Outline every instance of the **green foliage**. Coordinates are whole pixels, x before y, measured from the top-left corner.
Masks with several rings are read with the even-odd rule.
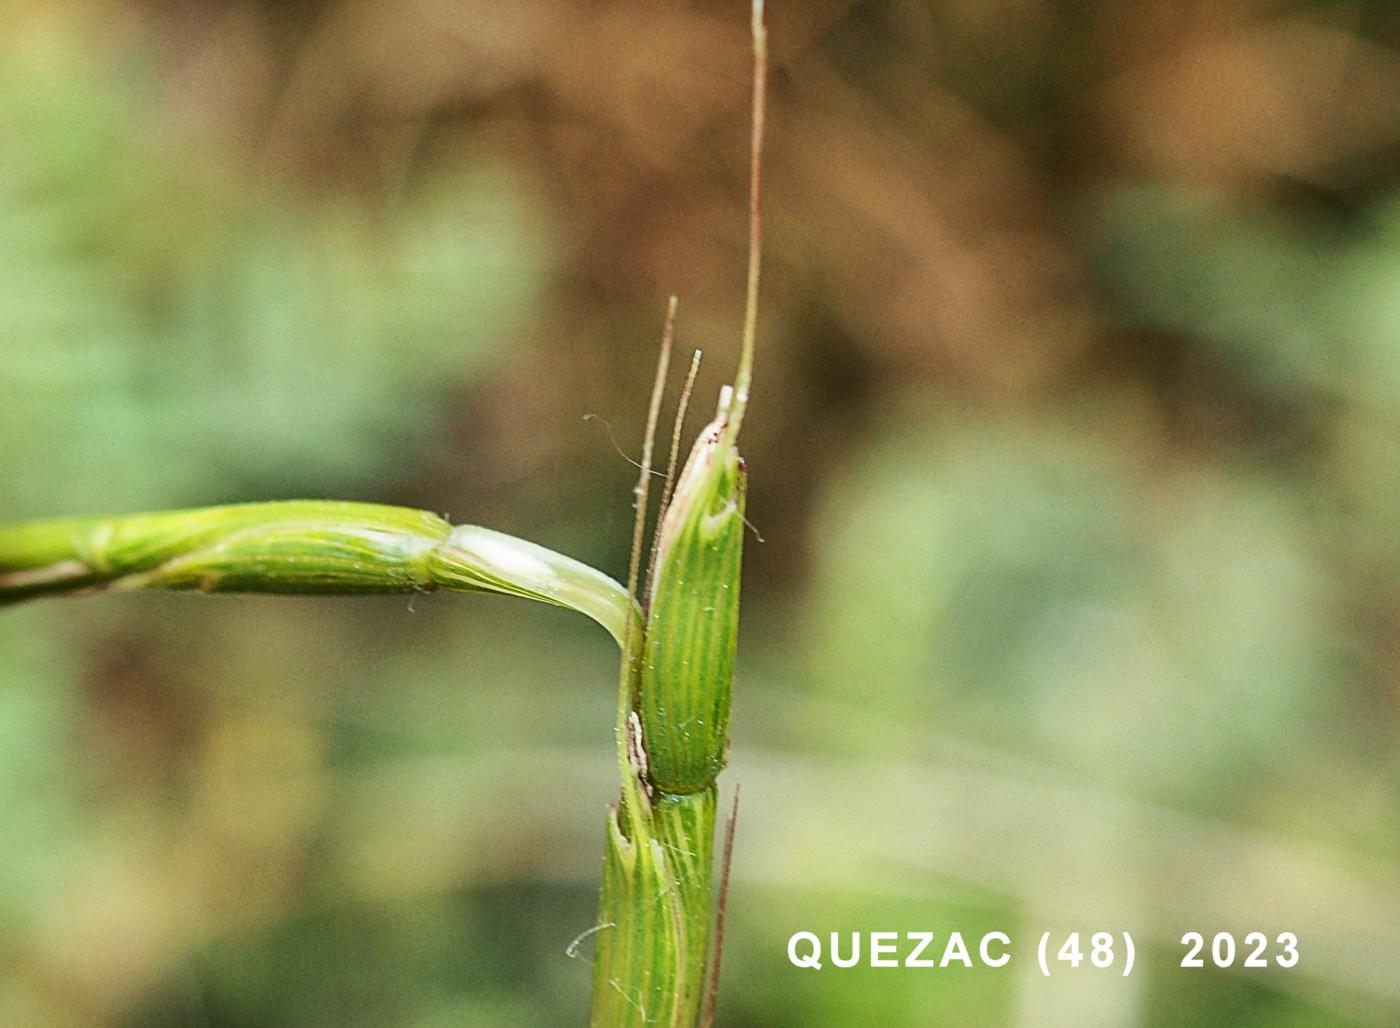
[[[724,419],[701,432],[658,531],[656,570],[647,617],[638,700],[651,780],[663,791],[675,794],[697,793],[712,786],[727,759],[729,715],[738,627],[746,475],[736,449],[721,444]]]
[[[610,812],[597,926],[598,943],[594,959],[594,988],[590,1023],[598,1027],[658,1024],[688,1026],[695,1024],[704,996],[705,971],[709,954],[716,789],[712,788],[685,795],[659,794],[644,815]]]

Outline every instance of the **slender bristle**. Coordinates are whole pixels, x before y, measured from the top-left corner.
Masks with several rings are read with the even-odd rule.
[[[726,825],[722,856],[720,886],[716,903],[715,935],[703,1011],[699,1023],[704,1028],[712,1028],[717,1002],[720,970],[723,950],[728,893],[732,866],[733,848],[740,798],[740,786],[736,784],[731,812]]]
[[[755,0],[752,11],[753,57],[753,84],[750,153],[748,278],[740,361],[734,383],[735,392],[727,436],[730,443],[736,438],[746,409],[752,374],[753,357],[756,337],[762,242],[761,178],[766,111],[767,43],[762,0]]]
[[[649,596],[651,583],[653,579],[658,550],[660,527],[666,515],[674,487],[682,432],[689,401],[692,393],[702,354],[697,348],[692,355],[691,364],[680,395],[674,422],[667,467],[656,521],[657,529],[653,536],[648,568],[643,588],[644,596]]]
[[[648,507],[649,488],[654,441],[671,353],[678,300],[674,295],[669,298],[662,338],[648,411],[638,482],[634,488],[635,506],[634,530],[627,584],[628,596],[635,600],[639,597],[637,590]]]
[[[659,516],[664,517],[674,485],[680,447],[680,440],[686,414],[703,353],[697,348],[693,353],[691,364],[680,395],[674,423],[669,456]]]

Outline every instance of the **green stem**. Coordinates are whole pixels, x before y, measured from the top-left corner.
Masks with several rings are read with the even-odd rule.
[[[503,593],[575,609],[598,621],[621,646],[630,619],[635,625],[640,615],[619,583],[587,565],[531,543],[477,526],[453,526],[434,514],[408,508],[335,501],[283,501],[126,516],[39,521],[0,528],[0,604],[57,594],[104,590],[158,589],[295,594],[413,593],[438,590]]]
[[[656,793],[645,816],[632,816],[616,808],[609,810],[590,1025],[594,1028],[627,1028],[659,1025],[688,1028],[696,1023],[703,997],[710,934],[711,874],[717,790],[713,787],[683,797]]]

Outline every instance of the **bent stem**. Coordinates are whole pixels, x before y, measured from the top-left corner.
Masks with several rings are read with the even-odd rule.
[[[287,594],[358,594],[451,591],[512,595],[573,609],[599,622],[622,647],[629,625],[639,623],[640,613],[621,584],[586,564],[521,539],[475,525],[454,526],[430,512],[407,508],[339,501],[303,500],[244,504],[128,516],[50,520],[0,527],[0,605],[51,595],[148,589]]]

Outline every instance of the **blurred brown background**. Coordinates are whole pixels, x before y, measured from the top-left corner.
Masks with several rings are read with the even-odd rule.
[[[752,521],[731,772],[744,785],[721,1025],[1391,1025],[1400,1021],[1399,623],[1400,619],[1400,9],[1388,2],[809,2],[772,2],[766,276],[754,404],[746,427]],[[418,506],[516,533],[623,574],[633,470],[613,446],[635,454],[666,295],[680,294],[679,346],[705,350],[692,429],[734,366],[742,306],[749,57],[745,4],[435,0],[161,3],[0,0],[0,518],[110,513],[251,499],[328,495]],[[592,922],[611,769],[612,654],[601,632],[560,612],[484,598],[314,600],[132,596],[37,604],[0,616],[0,1024],[95,1026],[525,1025],[583,1022],[590,973],[564,947]],[[792,931],[1008,931],[1019,956],[1004,970],[798,972],[785,959]],[[1132,931],[1142,951],[1131,979],[1084,972],[1043,980],[1026,956],[1041,931]],[[1293,971],[1181,970],[1188,931],[1295,931],[1303,957]]]

